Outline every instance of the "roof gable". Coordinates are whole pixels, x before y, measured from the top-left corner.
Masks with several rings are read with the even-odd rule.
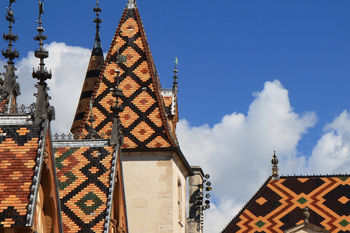
[[[27,213],[29,217],[32,211],[28,209],[30,203],[34,201],[30,201],[30,197],[34,195],[36,183],[33,178],[35,176],[38,180],[38,170],[40,166],[38,159],[40,156],[39,149],[40,127],[34,127],[30,125],[9,125],[5,126],[0,126],[0,209],[0,227],[24,227],[27,223]]]
[[[98,233],[107,232],[108,228],[109,220],[115,176],[117,156],[113,147],[108,145],[108,141],[99,141],[85,140],[83,141],[63,142],[54,142],[56,163],[58,180],[59,192],[61,203],[62,216],[64,232],[81,233],[91,232]]]
[[[332,232],[350,232],[350,180],[349,175],[335,175],[333,176],[316,176],[280,177],[280,179],[273,179],[269,178],[266,182],[247,204],[222,232],[226,233],[231,232],[282,232],[302,223],[303,209],[307,206],[309,209],[310,215],[309,222]]]
[[[111,88],[116,87],[116,69],[120,69],[120,88],[125,96],[121,100],[124,110],[120,115],[123,128],[124,142],[123,148],[134,149],[167,148],[176,146],[170,132],[166,117],[164,102],[161,96],[161,88],[150,51],[141,19],[136,7],[132,9],[125,9],[119,25],[117,29],[100,76],[94,92],[94,99],[92,115],[95,119],[93,125],[98,134],[107,139],[111,132],[113,123],[113,119],[111,107],[115,105],[116,99],[113,97]],[[83,123],[80,128],[83,134],[87,134],[87,130],[90,125],[88,121],[89,117],[89,113],[85,112]],[[126,57],[127,61],[122,64],[116,64],[118,48],[120,53]]]

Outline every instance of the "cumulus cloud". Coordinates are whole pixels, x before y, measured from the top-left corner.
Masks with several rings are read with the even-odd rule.
[[[47,82],[50,89],[49,93],[52,98],[50,102],[55,108],[57,121],[53,121],[53,131],[62,133],[63,132],[68,133],[70,129],[80,95],[83,82],[86,72],[91,51],[88,49],[80,47],[69,46],[64,43],[53,42],[45,47],[50,53],[50,57],[46,61],[47,66],[52,72],[52,79]],[[33,68],[38,66],[38,59],[34,57],[34,52],[29,52],[26,57],[22,58],[16,65],[18,69],[17,74],[18,75],[22,93],[19,97],[19,104],[23,103],[27,105],[35,101],[33,94],[37,92],[34,86],[36,81],[31,76]]]
[[[295,170],[305,167],[305,158],[296,157],[298,143],[307,129],[315,124],[316,118],[315,114],[311,112],[300,114],[294,112],[289,100],[288,91],[276,80],[272,82],[266,82],[262,91],[255,93],[255,99],[250,106],[247,114],[235,113],[224,116],[221,122],[211,127],[205,125],[198,127],[193,127],[185,119],[180,122],[178,128],[178,135],[181,147],[191,164],[198,164],[202,166],[206,172],[212,173],[213,193],[216,198],[215,208],[209,210],[207,216],[208,223],[221,219],[225,219],[224,224],[206,224],[208,232],[217,232],[225,226],[233,215],[237,207],[245,203],[271,173],[270,162],[273,150],[277,150],[281,164],[288,164],[284,170]],[[231,206],[231,213],[227,210],[226,206]]]
[[[324,129],[325,133],[318,142],[314,148],[311,156],[309,160],[309,169],[315,173],[333,173],[337,172],[338,173],[342,172],[347,173],[349,172],[350,162],[350,116],[348,111],[343,111],[340,115],[336,117],[332,123],[326,125]]]

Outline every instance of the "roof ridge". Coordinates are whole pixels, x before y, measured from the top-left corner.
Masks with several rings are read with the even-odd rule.
[[[269,176],[267,180],[262,184],[258,190],[252,197],[240,210],[230,221],[226,226],[221,232],[224,232],[233,222],[234,224],[235,219],[242,214],[242,213],[250,203],[252,203],[255,199],[262,191],[272,179],[272,176]]]

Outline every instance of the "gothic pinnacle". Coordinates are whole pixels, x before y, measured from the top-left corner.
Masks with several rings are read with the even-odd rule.
[[[39,16],[37,21],[38,25],[37,29],[38,33],[38,35],[34,37],[34,41],[39,41],[39,49],[35,50],[35,54],[34,52],[35,57],[40,59],[40,63],[38,68],[36,71],[33,69],[32,77],[38,79],[41,84],[43,84],[47,79],[51,79],[52,75],[50,70],[50,73],[45,66],[44,59],[49,57],[49,53],[48,51],[44,49],[43,44],[44,46],[44,39],[45,41],[48,37],[43,34],[45,30],[42,26],[42,19],[41,17],[44,12],[44,8],[43,1],[39,0]]]
[[[39,16],[37,21],[38,25],[37,29],[38,35],[34,37],[34,41],[39,41],[39,49],[36,49],[34,53],[35,57],[40,59],[39,67],[35,70],[33,69],[32,77],[38,79],[38,82],[36,86],[38,88],[38,92],[36,95],[36,106],[34,118],[35,124],[39,124],[46,119],[50,120],[54,119],[54,109],[50,106],[49,101],[50,97],[49,97],[47,92],[49,89],[46,82],[47,79],[51,79],[52,75],[50,71],[45,67],[44,59],[49,57],[49,52],[44,49],[44,41],[48,38],[42,33],[45,31],[42,25],[42,19],[41,17],[44,12],[43,1],[39,0]]]
[[[12,3],[16,2],[14,1],[16,0],[9,0],[9,5],[7,9],[7,12],[6,19],[9,23],[8,28],[10,29],[9,30],[8,34],[4,34],[3,36],[4,40],[8,41],[8,48],[4,51],[3,49],[2,54],[7,60],[8,58],[8,64],[14,64],[13,60],[19,57],[19,55],[18,51],[13,48],[13,42],[17,41],[18,37],[17,35],[14,35],[12,31],[13,25],[15,22],[14,13],[12,10]]]

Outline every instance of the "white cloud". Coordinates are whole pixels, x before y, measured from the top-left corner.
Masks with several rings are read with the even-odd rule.
[[[288,164],[288,167],[282,166],[281,170],[297,170],[305,166],[305,159],[296,157],[298,143],[308,128],[313,126],[316,120],[315,113],[298,114],[293,111],[288,96],[288,92],[278,80],[271,82],[266,82],[263,90],[255,94],[255,101],[251,104],[247,115],[236,113],[224,116],[221,122],[211,127],[207,125],[192,128],[186,120],[180,121],[178,128],[178,135],[181,147],[191,164],[199,164],[212,175],[213,193],[217,200],[215,208],[209,210],[207,216],[208,223],[214,222],[220,219],[227,219],[224,223],[213,225],[207,224],[207,232],[217,232],[223,228],[233,216],[235,208],[231,206],[242,206],[253,194],[271,173],[270,161],[272,156],[273,150],[277,150],[281,164]],[[226,209],[227,204],[232,207],[231,212]],[[226,212],[229,216],[223,216]]]
[[[50,89],[49,93],[52,98],[50,102],[55,107],[57,120],[53,122],[53,132],[68,133],[74,117],[83,82],[86,72],[91,51],[88,49],[79,47],[69,46],[64,43],[53,42],[45,47],[50,52],[50,57],[46,60],[47,67],[52,70],[52,79],[47,82]],[[36,81],[31,76],[33,68],[38,66],[39,62],[37,58],[35,58],[33,52],[29,52],[27,56],[19,61],[16,65],[18,68],[17,76],[18,75],[22,93],[19,97],[19,104],[23,103],[27,105],[35,101],[33,94],[37,92],[34,86]]]
[[[326,125],[325,129],[325,133],[318,142],[314,149],[313,148],[312,154],[309,160],[309,169],[315,173],[330,173],[341,172],[348,173],[350,165],[350,117],[349,112],[343,111],[340,115],[336,117],[332,123]]]

